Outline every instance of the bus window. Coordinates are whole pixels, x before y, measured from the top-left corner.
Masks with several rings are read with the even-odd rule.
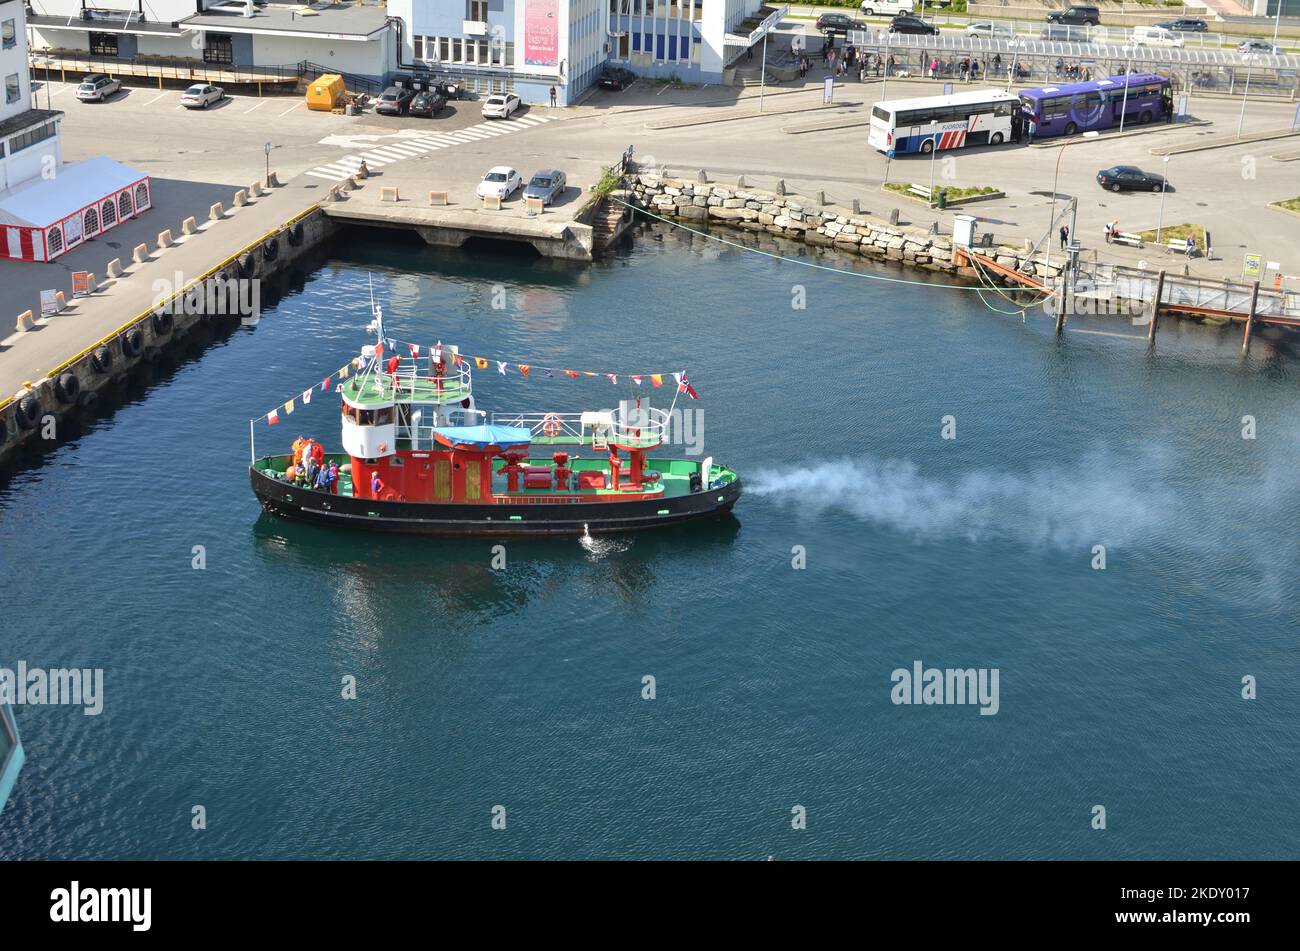
[[[872,116],[886,123],[890,123],[893,115],[890,111],[884,109],[879,106],[875,106],[872,111]]]

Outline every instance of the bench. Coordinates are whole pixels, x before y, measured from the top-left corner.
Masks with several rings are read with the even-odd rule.
[[[1185,239],[1171,239],[1165,242],[1166,246],[1170,252],[1178,254],[1187,254],[1187,247]],[[1199,245],[1193,245],[1192,252],[1193,256],[1199,253]]]
[[[1134,247],[1140,248],[1144,247],[1144,243],[1139,235],[1130,233],[1118,232],[1113,234],[1111,239],[1113,243],[1118,243]]]
[[[910,193],[929,202],[932,196],[929,187],[913,184],[908,189]]]

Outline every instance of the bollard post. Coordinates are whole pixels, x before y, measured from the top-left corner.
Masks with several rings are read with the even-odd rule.
[[[889,224],[893,226],[897,226],[899,222],[900,211],[897,207],[890,210],[889,220]]]
[[[193,235],[197,230],[197,226],[196,219],[192,216],[184,219],[182,223],[182,231],[184,235]]]
[[[1249,308],[1245,322],[1242,350],[1243,355],[1248,353],[1252,335],[1254,322],[1256,314],[1258,297],[1260,286],[1259,280],[1255,280],[1253,284]]]
[[[106,266],[105,272],[108,279],[116,280],[122,276],[122,267],[120,258],[113,258]]]
[[[160,250],[172,246],[174,242],[173,235],[171,229],[165,229],[158,234],[157,243]]]
[[[222,203],[218,202],[210,205],[209,220],[214,222],[220,220],[224,215],[224,209]]]
[[[245,190],[241,189],[234,192],[233,203],[234,207],[244,207],[247,203],[247,195]]]
[[[380,193],[380,198],[381,202],[396,202],[400,201],[399,190],[397,186],[381,186]]]
[[[1158,274],[1148,329],[1148,344],[1154,344],[1157,332],[1163,296],[1163,289],[1166,272],[1162,269]]]
[[[142,264],[149,259],[149,250],[147,244],[143,243],[136,246],[133,251],[133,260],[135,264]]]
[[[267,177],[267,187],[270,188],[279,187],[278,174],[276,171],[271,171]]]

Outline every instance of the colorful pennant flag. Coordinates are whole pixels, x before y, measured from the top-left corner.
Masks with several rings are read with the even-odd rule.
[[[611,373],[607,373],[606,376],[613,384],[617,384],[618,382],[616,374]]]
[[[294,400],[291,399],[284,404],[284,409],[287,414],[292,414],[294,410]]]
[[[486,358],[480,357],[474,357],[477,369],[483,370],[488,368],[489,362]]]
[[[631,378],[637,386],[640,386],[642,382],[642,377],[639,375],[632,375]]]
[[[276,425],[279,421],[279,415],[277,410],[273,410],[267,414],[267,420],[270,425]]]
[[[349,374],[349,367],[345,365],[338,371],[338,375],[340,379],[348,378]]]
[[[581,375],[578,372],[570,370],[564,370],[565,375],[572,378],[577,378]]]
[[[685,392],[693,400],[698,400],[698,394],[691,384],[687,380],[685,371],[674,374],[679,386],[679,392]]]
[[[331,377],[326,376],[321,384],[320,388],[322,392],[328,392],[329,386],[331,381]]]
[[[661,374],[652,374],[650,377],[653,387],[657,388],[661,387],[663,383],[663,379]]]
[[[518,368],[521,374],[527,379],[531,368],[529,365],[521,364],[517,364]]]
[[[420,348],[418,344],[409,344],[410,355],[414,358],[419,356]]]
[[[501,375],[505,375],[506,371],[507,363],[504,361],[498,361],[497,364],[498,371]]]
[[[313,392],[313,388],[309,388],[303,392],[302,396],[302,400],[304,405],[310,405],[311,399]]]

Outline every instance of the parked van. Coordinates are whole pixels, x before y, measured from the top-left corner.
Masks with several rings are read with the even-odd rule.
[[[1155,26],[1141,26],[1133,28],[1132,39],[1133,44],[1162,47],[1184,47],[1184,39],[1181,35],[1163,27]]]
[[[876,15],[890,17],[914,14],[916,7],[915,0],[862,0],[859,6],[860,14],[865,17]]]

